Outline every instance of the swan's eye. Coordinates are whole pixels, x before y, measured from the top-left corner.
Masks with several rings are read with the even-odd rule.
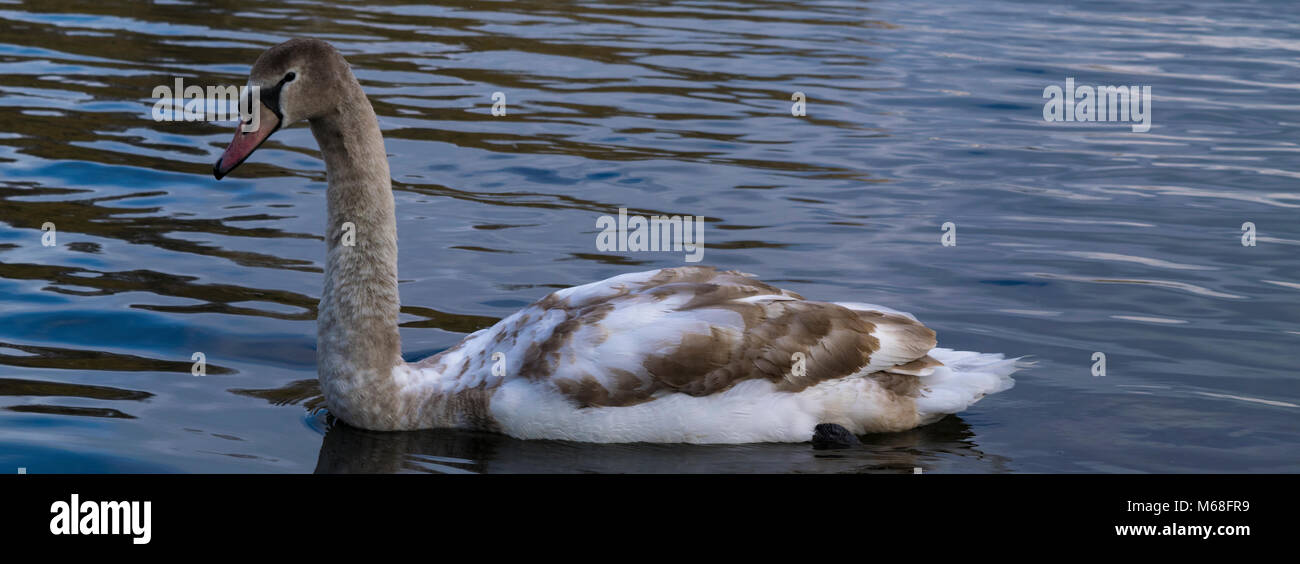
[[[293,81],[296,77],[296,73],[294,72],[289,72],[284,76],[283,81],[284,82],[289,82]]]

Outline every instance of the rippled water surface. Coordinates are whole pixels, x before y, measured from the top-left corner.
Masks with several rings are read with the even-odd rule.
[[[1294,365],[1300,345],[1300,13],[1288,2],[1092,2],[1071,7],[1039,2],[454,2],[435,7],[388,2],[96,2],[0,0],[0,466],[46,472],[576,471],[869,472],[1300,472],[1300,379]],[[281,131],[231,177],[217,183],[210,168],[234,131],[231,123],[161,123],[151,120],[154,86],[243,84],[250,63],[268,46],[298,34],[328,39],[344,52],[375,105],[387,140],[399,216],[404,344],[410,359],[436,352],[555,289],[627,272],[683,264],[682,253],[610,253],[595,249],[595,219],[618,209],[707,216],[705,263],[752,272],[810,298],[876,302],[911,311],[938,332],[943,346],[1036,358],[1013,390],[987,398],[962,415],[907,433],[866,437],[862,449],[817,452],[807,444],[734,446],[584,445],[455,432],[371,433],[329,423],[314,383],[315,310],[322,282],[325,168],[304,125]],[[1042,90],[1068,77],[1089,85],[1150,85],[1155,96],[1151,132],[1134,134],[1127,124],[1045,123]],[[506,93],[508,116],[491,117],[492,92]],[[791,95],[807,94],[807,117],[791,116]],[[957,227],[956,247],[939,244],[945,221]],[[206,355],[207,376],[191,376],[193,353]],[[1241,245],[1245,221],[1257,226],[1256,247]],[[1091,375],[1095,352],[1106,354],[1106,376]],[[44,223],[56,224],[56,246],[42,246]]]

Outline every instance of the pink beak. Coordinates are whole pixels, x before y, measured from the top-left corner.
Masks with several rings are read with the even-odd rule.
[[[273,133],[278,130],[281,124],[280,119],[276,114],[259,101],[259,126],[257,130],[249,132],[243,131],[243,122],[238,126],[234,138],[219,160],[215,164],[213,170],[214,177],[219,180],[241,164]]]

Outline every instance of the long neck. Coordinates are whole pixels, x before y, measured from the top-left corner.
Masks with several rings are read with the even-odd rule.
[[[399,305],[396,222],[387,155],[374,110],[354,79],[347,85],[345,99],[338,112],[309,121],[324,156],[328,181],[327,258],[325,268],[325,284],[318,313],[318,372],[324,395],[332,413],[353,425],[375,429],[392,428],[393,407],[388,399],[398,395],[392,369],[402,362],[398,325]]]

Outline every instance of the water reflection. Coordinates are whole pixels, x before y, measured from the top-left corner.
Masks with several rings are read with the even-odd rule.
[[[396,473],[401,472],[474,473],[914,473],[916,469],[949,469],[953,458],[960,458],[963,472],[1007,472],[1007,459],[980,451],[969,425],[957,417],[949,417],[935,424],[907,432],[863,437],[863,445],[842,449],[817,451],[809,444],[693,445],[622,444],[607,445],[553,441],[523,441],[500,435],[447,430],[389,433],[361,430],[333,420],[325,433],[315,473]]]
[[[143,391],[122,389],[106,386],[86,385],[8,378],[0,378],[0,397],[44,397],[77,398],[117,401],[139,401],[151,398],[154,394]],[[102,407],[85,407],[36,403],[27,403],[2,407],[6,410],[19,413],[32,413],[71,416],[80,416],[134,419],[134,416],[114,408]],[[23,352],[32,352],[30,347],[19,347]],[[39,353],[36,353],[37,358],[49,358]],[[0,342],[0,348],[5,348],[4,344]]]

